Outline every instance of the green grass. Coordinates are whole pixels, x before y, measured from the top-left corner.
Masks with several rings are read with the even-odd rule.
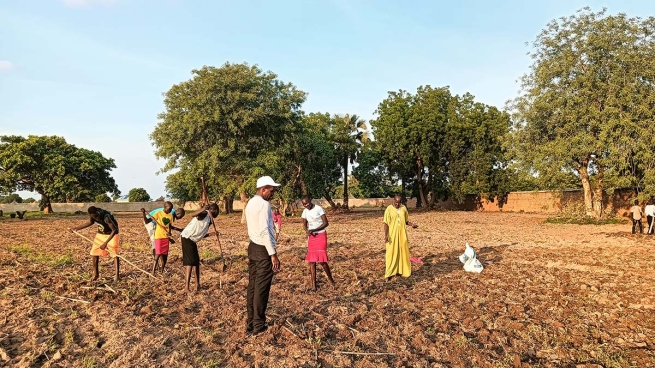
[[[56,267],[61,267],[73,264],[73,258],[71,253],[67,253],[63,255],[56,256],[50,255],[43,253],[38,252],[28,245],[26,244],[24,245],[8,246],[7,249],[29,260],[30,262],[44,264]]]
[[[220,254],[210,249],[205,249],[200,255],[202,260],[206,262],[211,263],[216,261],[220,258]]]
[[[618,224],[622,224],[627,222],[626,220],[618,218],[614,218],[596,219],[588,217],[577,218],[573,217],[565,217],[557,216],[555,217],[550,217],[545,220],[545,223],[556,224],[566,224],[589,225],[597,225]]]
[[[79,216],[74,213],[59,213],[45,214],[40,211],[29,211],[24,214],[24,219],[30,219],[53,218],[59,218],[64,217]],[[10,216],[11,213],[15,214],[15,211],[13,212],[4,211],[3,217],[0,217],[0,221],[14,220],[18,220],[17,215],[13,220]]]

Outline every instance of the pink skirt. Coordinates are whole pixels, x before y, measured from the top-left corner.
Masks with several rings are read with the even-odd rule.
[[[155,248],[155,254],[158,255],[168,255],[169,249],[169,240],[168,238],[165,238],[161,239],[156,239],[154,240]]]
[[[308,251],[305,260],[312,263],[319,262],[328,262],[327,249],[327,232],[323,232],[316,235],[310,235],[308,239]]]

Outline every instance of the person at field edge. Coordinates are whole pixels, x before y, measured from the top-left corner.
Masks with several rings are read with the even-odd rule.
[[[386,248],[385,262],[386,266],[385,277],[389,282],[395,275],[401,275],[408,278],[411,274],[410,252],[408,244],[407,225],[417,229],[418,225],[409,221],[408,212],[406,208],[402,203],[402,199],[400,195],[395,195],[393,202],[385,211],[383,220],[384,224],[384,236]]]
[[[305,196],[301,199],[301,203],[304,208],[301,217],[303,220],[303,226],[308,238],[307,243],[309,245],[305,261],[309,262],[310,284],[311,290],[317,291],[316,278],[316,262],[321,265],[333,288],[335,285],[328,262],[327,247],[327,233],[325,229],[328,227],[329,223],[323,208],[313,203],[309,196]]]
[[[275,231],[275,236],[276,242],[279,241],[279,236],[281,232],[282,220],[282,216],[278,208],[274,208],[272,216],[273,216],[273,220]]]
[[[143,217],[143,223],[147,231],[151,244],[153,259],[153,261],[156,257],[155,250],[155,241],[154,237],[156,229],[156,222],[149,220],[157,213],[163,211],[168,207],[172,209],[170,211],[173,216],[173,221],[182,219],[185,215],[185,211],[184,208],[180,207],[177,210],[172,208],[172,202],[165,202],[164,207],[157,208],[151,211],[146,215],[146,211],[143,207],[141,210]]]
[[[272,218],[271,206],[269,202],[279,185],[269,175],[258,178],[256,185],[257,191],[255,196],[249,200],[244,211],[250,240],[247,251],[249,262],[248,266],[249,280],[247,291],[247,312],[246,333],[253,336],[265,332],[268,327],[266,323],[266,311],[269,298],[273,274],[280,270],[280,262],[277,256],[275,234]]]
[[[91,226],[97,223],[97,232],[90,253],[92,257],[93,276],[92,280],[97,280],[99,276],[99,257],[105,257],[109,255],[114,258],[115,272],[114,281],[119,281],[120,261],[117,256],[120,252],[119,245],[120,237],[118,224],[114,217],[110,212],[94,206],[88,207],[89,222],[69,230],[73,232],[81,230]]]
[[[213,203],[204,207],[192,214],[192,219],[181,233],[181,243],[183,258],[183,264],[185,268],[185,291],[189,292],[190,280],[193,269],[195,267],[196,291],[200,291],[200,259],[198,251],[197,242],[206,237],[215,235],[208,232],[212,222],[218,215],[219,209],[217,204]]]
[[[644,234],[643,233],[643,229],[641,220],[642,218],[642,210],[640,206],[639,205],[639,201],[635,199],[634,204],[630,209],[630,212],[632,216],[632,234],[636,234],[636,227],[638,226],[640,233]]]
[[[644,210],[647,220],[647,233],[648,235],[652,235],[654,230],[653,227],[653,221],[655,218],[655,203],[651,197],[647,203]]]

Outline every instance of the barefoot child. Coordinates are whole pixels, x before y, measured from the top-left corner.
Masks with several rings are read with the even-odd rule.
[[[192,270],[195,266],[196,286],[196,291],[200,291],[200,260],[198,251],[197,242],[206,237],[214,235],[214,233],[208,233],[209,228],[214,218],[216,218],[219,212],[218,207],[214,202],[192,214],[193,218],[181,233],[181,239],[183,258],[183,264],[185,267],[185,291],[190,292],[189,288]]]
[[[155,258],[155,244],[154,237],[156,226],[156,222],[151,220],[152,216],[159,212],[164,211],[165,207],[170,207],[173,217],[173,221],[182,219],[185,215],[185,211],[184,208],[172,209],[173,206],[171,202],[166,202],[163,207],[155,209],[151,211],[146,215],[146,211],[143,207],[141,210],[143,217],[143,222],[146,229],[151,242],[151,244],[153,259]]]
[[[114,259],[115,267],[115,281],[119,281],[119,258],[115,256],[119,253],[119,242],[120,238],[119,233],[118,223],[110,212],[93,206],[88,208],[89,222],[75,228],[71,229],[71,232],[78,231],[91,226],[97,223],[98,230],[90,254],[92,256],[93,276],[93,280],[97,280],[99,276],[99,272],[98,268],[100,256],[106,257],[109,253]],[[111,252],[106,252],[108,247]]]
[[[144,222],[154,221],[157,225],[155,229],[154,239],[155,245],[155,256],[152,273],[155,274],[160,258],[162,262],[161,271],[162,273],[165,269],[169,248],[171,232],[172,228],[178,231],[182,230],[173,227],[172,203],[166,202],[163,211],[156,212],[151,218],[146,218],[144,214]]]
[[[320,263],[333,287],[335,286],[328,263],[327,248],[327,234],[325,229],[329,224],[324,210],[320,206],[313,204],[308,196],[304,196],[301,200],[302,205],[304,208],[302,215],[304,228],[308,237],[308,250],[306,258],[310,265],[311,289],[316,291],[316,263]]]
[[[276,207],[273,211],[273,220],[275,231],[275,237],[276,241],[278,241],[281,230],[282,220],[282,216],[277,208]]]

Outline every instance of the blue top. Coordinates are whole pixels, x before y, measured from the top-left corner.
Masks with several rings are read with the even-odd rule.
[[[164,210],[163,206],[162,208],[158,208],[153,210],[150,212],[149,211],[148,217],[151,218],[156,213]],[[176,217],[175,216],[175,209],[172,209],[171,213],[173,217],[173,221],[175,221]]]

